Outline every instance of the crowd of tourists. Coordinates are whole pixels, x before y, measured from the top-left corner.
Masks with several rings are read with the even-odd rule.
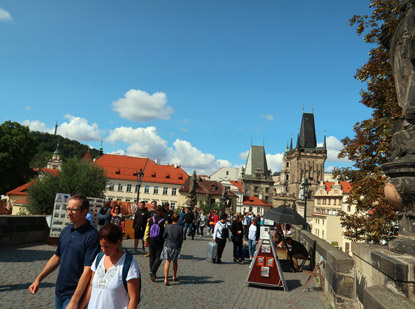
[[[64,228],[60,234],[58,246],[54,254],[28,289],[32,294],[36,294],[42,280],[59,267],[55,296],[56,308],[136,308],[140,302],[141,276],[137,261],[122,246],[124,219],[119,205],[111,208],[107,202],[98,213],[98,231],[91,225],[88,200],[83,196],[74,194],[69,201],[66,209],[68,218],[71,224]],[[217,245],[217,254],[213,260],[214,263],[221,264],[222,255],[227,242],[233,242],[233,261],[241,264],[245,258],[252,260],[260,237],[260,227],[263,223],[263,217],[251,213],[241,214],[226,213],[214,210],[207,213],[202,209],[196,207],[192,209],[182,207],[175,212],[171,210],[168,203],[158,206],[154,200],[148,210],[144,201],[140,203],[134,215],[133,227],[134,231],[134,254],[137,254],[140,242],[142,251],[149,260],[150,280],[155,281],[158,269],[164,259],[164,285],[169,286],[170,265],[173,264],[173,281],[179,281],[178,266],[183,241],[190,238],[194,240],[196,236],[203,237],[207,227],[207,233]],[[289,240],[287,244],[299,250],[295,241]],[[276,236],[275,241],[277,245],[280,240]]]

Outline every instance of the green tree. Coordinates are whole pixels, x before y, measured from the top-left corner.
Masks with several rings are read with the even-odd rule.
[[[355,162],[354,169],[340,169],[335,173],[352,182],[352,191],[348,202],[357,206],[357,212],[350,215],[344,212],[340,213],[342,225],[346,229],[345,236],[354,241],[363,241],[373,243],[382,243],[391,239],[396,236],[397,228],[395,224],[397,217],[392,207],[386,202],[383,191],[385,180],[381,166],[390,158],[392,130],[393,121],[401,117],[401,111],[398,105],[390,62],[389,52],[381,45],[382,25],[392,34],[400,20],[400,13],[397,7],[397,1],[391,0],[372,0],[369,7],[373,10],[371,15],[356,15],[351,18],[350,23],[356,26],[357,33],[362,36],[367,43],[375,45],[370,51],[367,63],[357,70],[355,78],[366,83],[366,89],[361,91],[361,103],[372,109],[372,118],[356,123],[354,127],[355,134],[354,138],[345,137],[342,141],[344,147],[339,155],[340,159],[346,157]]]
[[[107,179],[105,176],[104,170],[95,164],[81,159],[71,158],[62,164],[62,169],[58,176],[54,176],[49,174],[38,179],[30,188],[28,192],[29,202],[28,210],[33,214],[50,214],[52,213],[54,201],[56,193],[81,194],[88,197],[103,197]]]
[[[35,153],[35,141],[32,137],[28,128],[16,122],[6,121],[0,127],[0,194],[4,194],[9,191],[29,181],[34,174],[33,170],[30,168],[29,164]]]

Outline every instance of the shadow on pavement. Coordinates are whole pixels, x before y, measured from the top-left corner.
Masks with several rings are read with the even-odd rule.
[[[217,284],[225,282],[222,280],[209,280],[213,277],[203,276],[182,276],[178,279],[180,279],[180,284],[185,284],[183,285],[190,284]]]
[[[8,249],[8,250],[0,254],[0,262],[6,263],[27,262],[41,261],[45,260],[49,260],[54,253],[54,251],[36,250],[31,250],[15,248]]]
[[[289,291],[291,291],[296,289],[302,287],[302,284],[300,280],[286,280],[287,287]]]
[[[26,283],[24,284],[18,284],[4,285],[0,285],[0,292],[14,291],[19,290],[27,290],[31,283]],[[56,287],[55,286],[55,284],[49,283],[41,283],[40,288]],[[30,293],[28,290],[27,293]]]
[[[180,259],[189,260],[194,260],[201,261],[207,259],[205,258],[201,258],[190,255],[180,255]]]

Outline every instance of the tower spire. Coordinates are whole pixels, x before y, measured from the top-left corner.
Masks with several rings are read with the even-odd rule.
[[[57,135],[58,123],[56,120],[55,128],[54,135]]]
[[[326,137],[326,128],[324,131],[324,139],[323,150],[327,150]]]
[[[293,148],[293,134],[291,133],[290,149],[290,152]]]

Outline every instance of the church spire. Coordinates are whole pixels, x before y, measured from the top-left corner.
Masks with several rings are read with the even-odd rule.
[[[101,157],[103,154],[103,139],[101,136],[101,145],[99,151],[99,156]]]
[[[323,150],[327,150],[326,137],[326,130],[324,130],[324,139]]]
[[[290,152],[293,148],[293,137],[292,139],[293,136],[291,132],[291,136],[290,147]]]

